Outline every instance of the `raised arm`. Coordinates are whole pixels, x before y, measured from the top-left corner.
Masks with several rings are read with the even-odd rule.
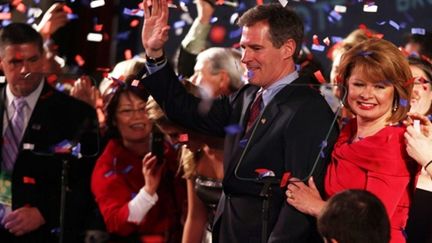
[[[163,49],[164,45],[168,39],[168,32],[169,28],[168,21],[168,6],[166,0],[152,0],[150,7],[147,0],[143,0],[144,10],[144,22],[142,32],[142,43],[146,53],[148,57],[153,58],[157,58],[163,56]]]

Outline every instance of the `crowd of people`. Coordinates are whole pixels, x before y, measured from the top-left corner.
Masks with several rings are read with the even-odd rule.
[[[316,66],[307,67],[309,62],[298,63],[304,37],[303,21],[294,10],[279,4],[262,4],[247,10],[236,22],[241,29],[240,50],[224,47],[209,47],[206,42],[215,5],[212,1],[196,0],[198,14],[184,40],[179,45],[179,55],[175,62],[169,62],[164,49],[169,40],[169,4],[167,0],[142,1],[144,13],[141,40],[145,53],[136,58],[119,62],[109,76],[98,82],[88,75],[66,82],[62,92],[47,74],[61,73],[59,59],[44,41],[67,22],[60,2],[51,6],[36,29],[25,23],[12,23],[0,29],[0,68],[6,80],[0,84],[0,108],[2,132],[0,182],[0,242],[142,242],[146,243],[287,242],[377,243],[432,242],[432,211],[429,206],[432,201],[432,41],[429,34],[412,36],[404,47],[399,48],[376,32],[366,28],[355,30],[334,47],[331,54],[333,64],[329,83],[317,88]],[[161,143],[155,143],[161,133]]]

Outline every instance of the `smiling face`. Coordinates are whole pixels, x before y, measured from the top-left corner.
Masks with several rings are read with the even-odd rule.
[[[146,108],[146,102],[137,96],[130,92],[125,92],[120,95],[115,117],[115,124],[117,127],[124,144],[143,142],[147,141],[152,128],[152,124],[147,115]]]
[[[415,112],[426,116],[432,104],[432,89],[430,81],[428,82],[421,82],[419,78],[423,78],[423,80],[427,80],[427,75],[423,70],[416,66],[410,64],[411,71],[413,75],[416,79],[415,78],[412,94],[411,103],[410,101],[411,107],[410,112]]]
[[[348,80],[348,95],[347,100],[350,108],[357,116],[358,121],[367,122],[382,121],[385,123],[391,115],[394,97],[394,86],[388,82],[373,82],[363,75],[358,69],[354,68],[351,75]]]
[[[268,23],[264,21],[260,21],[250,26],[244,26],[240,43],[243,50],[242,61],[246,66],[248,73],[249,83],[266,88],[286,75],[294,71],[295,67],[292,57],[295,51],[296,44],[291,38],[284,44],[280,48],[276,48],[272,43],[269,37],[269,27]]]
[[[1,51],[0,60],[0,65],[5,75],[8,84],[13,94],[18,97],[27,96],[36,89],[42,80],[41,69],[43,65],[43,54],[35,43],[28,43],[24,44],[15,44],[7,45],[4,50]]]

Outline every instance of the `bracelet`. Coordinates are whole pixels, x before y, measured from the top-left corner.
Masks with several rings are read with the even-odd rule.
[[[424,167],[425,171],[426,170],[428,166],[432,164],[432,160],[428,162]]]

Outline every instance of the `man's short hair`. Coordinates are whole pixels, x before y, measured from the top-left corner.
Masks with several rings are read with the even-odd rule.
[[[341,243],[388,243],[390,239],[390,226],[389,219],[384,206],[380,200],[376,196],[369,192],[364,190],[346,190],[335,195],[329,199],[326,206],[318,219],[318,229],[322,236],[327,240],[334,239]]]
[[[4,48],[9,45],[17,45],[29,43],[34,43],[38,48],[41,54],[43,51],[43,41],[42,37],[39,32],[38,32],[30,26],[26,24],[22,23],[12,23],[0,29],[0,54],[3,54]]]
[[[275,48],[279,48],[287,41],[290,39],[294,40],[296,44],[296,51],[293,56],[297,57],[300,50],[304,34],[304,29],[302,20],[292,9],[284,7],[280,4],[265,4],[263,5],[259,5],[252,8],[247,11],[239,18],[238,25],[243,27],[244,26],[248,27],[254,25],[255,23],[263,21],[268,23],[269,27],[269,38]]]

